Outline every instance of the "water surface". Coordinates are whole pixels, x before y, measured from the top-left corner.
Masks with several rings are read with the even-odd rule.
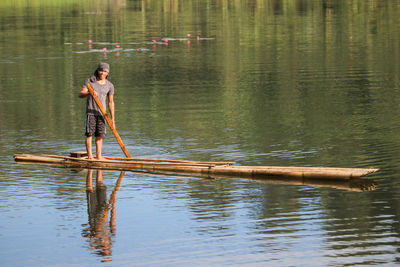
[[[93,0],[83,3],[79,1],[6,1],[0,3],[0,117],[0,212],[3,218],[0,224],[0,253],[4,266],[52,266],[56,265],[113,266],[259,265],[290,266],[394,265],[399,263],[399,215],[400,191],[398,158],[400,149],[399,45],[400,5],[399,1],[275,1],[271,0],[251,1],[117,1]],[[117,128],[130,153],[138,157],[201,160],[232,161],[245,165],[317,166],[380,168],[380,172],[367,177],[363,186],[351,184],[314,184],[280,180],[217,179],[135,172],[102,171],[103,187],[93,185],[93,191],[87,191],[87,176],[91,173],[94,181],[98,171],[93,171],[14,163],[13,155],[17,153],[41,153],[63,155],[84,149],[84,100],[77,98],[81,85],[92,73],[101,60],[111,64],[110,80],[115,84]],[[123,156],[117,143],[109,132],[104,144],[104,155]]]

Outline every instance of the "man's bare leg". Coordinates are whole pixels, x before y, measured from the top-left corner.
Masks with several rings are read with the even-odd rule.
[[[102,156],[102,150],[103,138],[101,137],[96,137],[95,141],[96,145],[96,159],[101,160],[105,159]]]
[[[88,155],[88,159],[93,159],[92,150],[92,136],[88,136],[90,137],[86,137],[86,143],[85,141],[87,153]]]

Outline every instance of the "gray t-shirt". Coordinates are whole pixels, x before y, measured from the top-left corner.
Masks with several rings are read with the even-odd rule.
[[[113,95],[114,93],[114,85],[109,81],[107,79],[105,84],[101,84],[97,81],[93,82],[89,79],[85,82],[84,86],[85,86],[89,83],[90,83],[92,87],[97,93],[98,98],[102,104],[104,109],[106,109],[106,99],[108,95]],[[90,94],[87,98],[86,112],[87,114],[102,115],[101,112],[96,103],[91,95]]]

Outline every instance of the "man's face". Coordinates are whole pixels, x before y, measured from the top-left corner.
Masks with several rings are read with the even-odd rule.
[[[99,70],[98,73],[99,77],[102,81],[104,79],[108,76],[108,72],[104,70]]]

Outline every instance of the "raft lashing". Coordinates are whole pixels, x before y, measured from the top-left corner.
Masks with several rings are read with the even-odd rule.
[[[234,162],[216,162],[163,159],[129,158],[123,158],[107,157],[103,160],[88,159],[86,152],[72,152],[69,156],[20,154],[14,155],[15,162],[24,163],[49,164],[75,168],[88,168],[111,169],[141,171],[162,172],[188,174],[198,174],[208,176],[225,176],[250,178],[283,177],[314,179],[348,180],[358,178],[378,171],[380,169],[348,168],[320,167],[262,166],[244,166],[238,165]]]

